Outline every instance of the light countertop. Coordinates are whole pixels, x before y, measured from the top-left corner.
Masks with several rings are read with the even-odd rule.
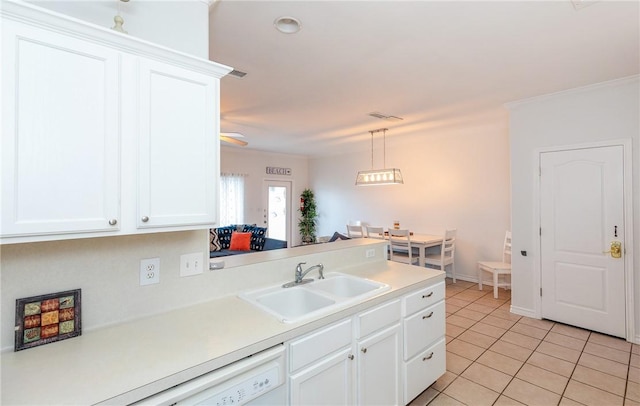
[[[124,404],[136,401],[255,353],[356,313],[367,308],[444,279],[444,272],[386,261],[341,269],[338,271],[368,278],[389,284],[391,289],[378,295],[332,313],[297,323],[286,324],[233,295],[224,297],[150,317],[84,333],[78,337],[18,352],[2,354],[2,387],[0,403],[8,405],[21,404]]]

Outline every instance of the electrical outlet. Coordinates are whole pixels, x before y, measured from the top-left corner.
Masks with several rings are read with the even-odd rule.
[[[150,259],[142,259],[140,262],[140,285],[143,286],[145,285],[156,284],[160,282],[160,258],[152,258]]]
[[[194,253],[181,255],[180,260],[180,277],[189,276],[200,274],[203,272],[203,268],[204,258],[202,252],[198,252]]]
[[[365,253],[365,257],[367,258],[371,258],[375,256],[375,249],[367,249]]]

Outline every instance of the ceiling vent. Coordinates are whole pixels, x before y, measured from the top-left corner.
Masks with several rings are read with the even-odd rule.
[[[391,115],[386,115],[382,113],[378,112],[370,112],[372,113],[368,113],[368,115],[375,118],[382,119],[388,121],[394,122],[403,120],[403,118]]]
[[[244,78],[247,74],[248,73],[240,71],[238,70],[234,69],[228,74],[234,76],[238,78]]]

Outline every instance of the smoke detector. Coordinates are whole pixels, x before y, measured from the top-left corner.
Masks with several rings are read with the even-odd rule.
[[[285,34],[294,34],[300,31],[301,27],[301,24],[299,20],[293,17],[287,16],[283,16],[278,18],[274,21],[274,27],[279,31]]]

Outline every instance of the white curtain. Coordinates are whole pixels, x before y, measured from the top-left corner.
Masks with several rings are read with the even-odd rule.
[[[241,174],[221,173],[220,192],[220,225],[225,226],[235,224],[244,224],[244,183],[246,174]]]

